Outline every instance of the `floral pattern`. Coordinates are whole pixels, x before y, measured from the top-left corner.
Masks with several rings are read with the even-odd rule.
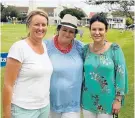
[[[85,77],[83,85],[82,98],[82,106],[83,108],[95,113],[106,113],[111,114],[112,112],[112,107],[111,107],[116,96],[117,95],[125,95],[127,92],[128,87],[127,86],[127,74],[125,61],[123,53],[121,49],[117,44],[113,43],[109,49],[104,53],[99,55],[94,53],[87,49],[88,47],[89,46],[85,46],[84,49],[84,73]],[[88,96],[90,96],[90,100],[89,98]],[[86,53],[86,57],[85,55]]]

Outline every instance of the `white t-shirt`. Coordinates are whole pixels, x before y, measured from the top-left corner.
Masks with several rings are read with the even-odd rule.
[[[32,49],[27,43],[24,39],[13,44],[9,51],[8,56],[17,60],[22,63],[22,67],[21,68],[18,76],[15,82],[13,89],[12,103],[26,109],[37,109],[42,108],[48,105],[49,103],[49,98],[50,80],[53,69],[52,65],[47,52],[46,46],[43,42],[44,49],[44,53],[42,54],[38,54],[32,50]]]

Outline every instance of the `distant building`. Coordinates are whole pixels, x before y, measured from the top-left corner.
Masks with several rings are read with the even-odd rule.
[[[29,0],[29,6],[28,13],[29,13],[33,10],[37,9],[36,1],[34,0]]]
[[[37,7],[37,9],[41,9],[47,12],[48,13],[49,21],[50,26],[51,25],[55,24],[54,19],[54,9],[57,7]],[[16,6],[17,11],[21,14],[23,14],[27,15],[28,11],[29,11],[29,7],[25,7],[24,5],[24,7]]]
[[[59,24],[61,21],[61,19],[59,15],[61,14],[59,13],[65,9],[66,8],[60,5],[54,9],[54,20],[55,24]]]
[[[48,14],[48,16],[54,16],[54,9],[57,7],[37,7],[37,9],[41,9],[47,12]],[[19,11],[19,13],[23,14],[27,14],[28,12],[29,7],[25,7],[24,5],[24,7],[16,6],[17,11]]]
[[[60,15],[60,12],[67,8],[74,8],[72,5],[72,7],[70,6],[66,6],[58,5],[58,7],[36,7],[37,9],[41,9],[47,12],[49,17],[49,24],[52,25],[56,25],[60,23],[61,21],[61,19],[59,15]],[[24,5],[24,7],[16,6],[17,11],[18,11],[22,14],[27,14],[29,10],[29,7],[25,7]],[[75,8],[80,10],[86,15],[84,16],[87,16],[83,10],[79,8]],[[78,22],[79,26],[81,23],[79,20]]]
[[[81,22],[82,26],[89,26],[89,22],[92,16],[96,14],[96,12],[91,12],[88,14],[89,15],[81,19]]]
[[[90,12],[88,17],[90,18],[97,13],[93,12]]]
[[[113,17],[110,13],[107,15],[107,19],[109,26],[109,28],[122,29],[124,29],[126,24],[126,18],[124,17]],[[92,16],[96,14],[95,12],[90,12],[88,17],[81,18],[83,19],[81,21],[83,26],[89,26],[89,22]]]
[[[108,22],[109,24],[109,28],[122,29],[124,29],[126,24],[126,18],[122,17],[114,17],[111,15],[107,17]]]
[[[38,7],[34,6],[36,7],[32,9],[36,9],[35,8],[41,9],[47,12],[49,17],[49,24],[52,25],[56,25],[60,23],[61,22],[61,18],[59,16],[61,11],[67,8],[74,8],[76,7],[66,5],[66,6],[59,5],[56,7]],[[110,28],[125,28],[126,20],[125,18],[121,17],[113,17],[110,12],[107,17],[107,18],[109,25]],[[83,17],[79,22],[78,20],[78,25],[81,26],[89,26],[89,21],[91,17],[95,14],[97,13],[95,12],[90,12],[87,14],[80,8],[75,8],[81,10],[85,15],[84,19]],[[28,5],[27,7],[25,6],[21,7],[23,6],[16,6],[17,11],[18,11],[22,14],[27,14],[29,10],[29,9]]]

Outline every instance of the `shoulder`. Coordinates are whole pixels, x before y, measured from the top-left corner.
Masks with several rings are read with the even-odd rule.
[[[42,41],[46,44],[48,44],[52,42],[52,39],[45,39]]]
[[[117,56],[114,57],[120,58],[124,56],[124,54],[122,48],[120,47],[121,46],[115,43],[112,43],[111,48],[112,52]]]
[[[85,43],[84,48],[86,48],[90,45],[92,44],[86,44]]]
[[[112,49],[115,50],[120,50],[122,48],[116,43],[112,43],[111,46]]]
[[[48,54],[51,55],[53,53],[55,49],[53,39],[47,39],[43,40],[43,41],[47,49]]]
[[[25,40],[20,40],[16,42],[12,45],[19,45],[23,44],[24,46]]]
[[[53,39],[44,39],[43,41],[46,46],[46,47],[50,47],[53,43]]]
[[[18,41],[14,43],[13,44],[10,49],[20,49],[24,47],[25,47],[25,41],[23,40],[19,40],[21,41]]]
[[[77,48],[83,48],[84,47],[84,43],[79,40],[75,40],[77,39],[73,40],[75,41],[75,46],[76,44]]]
[[[77,50],[81,57],[83,56],[83,50],[84,44],[80,41],[75,39],[74,41],[76,50]]]
[[[87,50],[90,44],[85,44],[83,48],[84,51]]]
[[[21,62],[23,61],[25,54],[26,52],[27,54],[28,50],[27,46],[25,42],[25,40],[21,40],[16,42],[11,46],[10,50],[9,48],[8,57],[9,57],[13,58]]]

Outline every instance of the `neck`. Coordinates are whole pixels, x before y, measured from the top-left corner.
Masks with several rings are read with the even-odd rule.
[[[95,42],[93,43],[93,47],[98,48],[102,47],[104,45],[105,41],[104,39],[103,41],[99,42]]]
[[[99,42],[95,42],[93,43],[93,47],[92,47],[94,52],[97,52],[103,50],[105,46],[106,42],[104,39],[103,41]]]
[[[42,40],[37,40],[31,37],[28,37],[27,39],[32,45],[37,46],[38,46],[42,44]]]
[[[65,42],[61,41],[58,37],[58,41],[57,39],[58,43],[58,45],[63,48],[63,49],[68,47],[72,42],[73,41],[68,42]]]

